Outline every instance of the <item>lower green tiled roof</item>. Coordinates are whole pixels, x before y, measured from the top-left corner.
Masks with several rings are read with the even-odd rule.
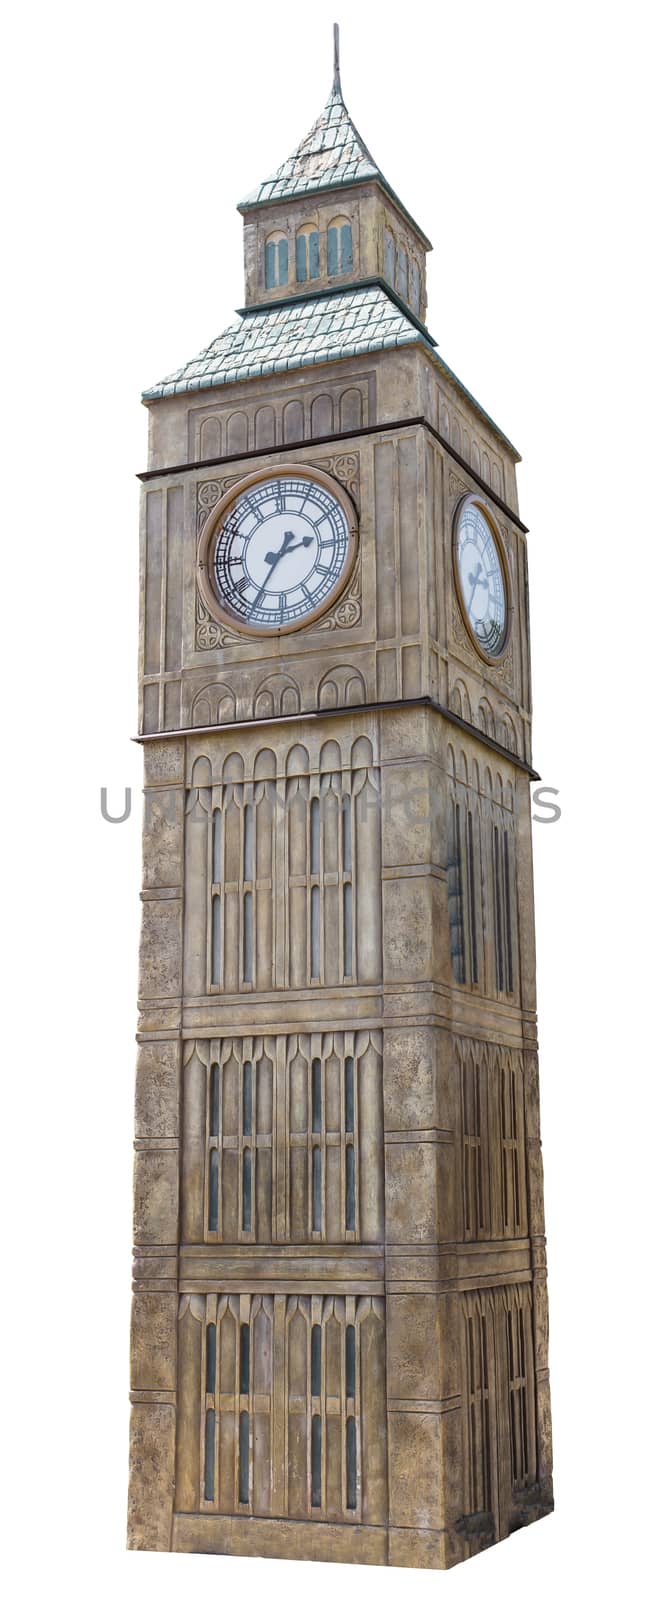
[[[431,350],[431,343],[380,286],[350,289],[345,292],[244,313],[240,321],[227,329],[195,358],[143,393],[144,401],[209,388],[250,377],[257,377],[416,342]]]
[[[421,345],[518,461],[516,448],[438,354],[430,337],[380,285],[374,284],[268,307],[242,313],[240,321],[224,331],[200,355],[142,393],[145,401],[217,387],[225,384],[411,344]]]

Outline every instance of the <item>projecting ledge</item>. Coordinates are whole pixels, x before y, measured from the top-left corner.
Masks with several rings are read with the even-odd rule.
[[[225,1246],[209,1244],[205,1245],[182,1245],[180,1251],[180,1292],[204,1292],[219,1285],[223,1291],[232,1292],[374,1294],[384,1294],[384,1245],[346,1245],[300,1246],[276,1244],[260,1246]]]
[[[387,1565],[387,1534],[385,1528],[359,1524],[345,1525],[245,1516],[220,1516],[209,1514],[178,1514],[173,1518],[173,1551],[255,1556],[295,1560],[334,1561],[358,1564]]]
[[[402,1246],[388,1244],[386,1252],[386,1285],[388,1293],[424,1292],[441,1293],[459,1289],[485,1288],[531,1281],[532,1275],[531,1240],[526,1239],[438,1245],[433,1244]]]

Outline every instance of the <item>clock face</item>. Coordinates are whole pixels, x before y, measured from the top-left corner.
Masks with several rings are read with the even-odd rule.
[[[469,499],[463,506],[456,523],[455,550],[459,594],[470,630],[479,649],[489,658],[501,655],[505,643],[507,628],[507,602],[504,572],[497,541],[489,520],[478,504]]]
[[[274,476],[259,475],[230,502],[217,524],[208,552],[215,592],[221,607],[237,622],[248,629],[277,631],[291,629],[325,608],[348,574],[353,553],[354,516],[321,473],[306,475],[290,471]]]

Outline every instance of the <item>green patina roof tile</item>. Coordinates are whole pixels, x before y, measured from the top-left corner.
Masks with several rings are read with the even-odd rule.
[[[339,293],[246,312],[195,358],[144,392],[143,399],[148,401],[280,372],[411,344],[421,345],[441,370],[455,384],[519,460],[515,448],[434,349],[432,341],[379,284],[371,287],[350,288]]]
[[[351,119],[342,97],[339,83],[335,83],[324,109],[309,131],[289,157],[272,175],[257,186],[239,205],[241,210],[306,193],[340,188],[344,185],[376,179],[400,206],[409,220],[413,220],[385,178]]]
[[[263,374],[340,358],[347,354],[371,351],[400,336],[403,342],[427,343],[426,338],[380,286],[372,288],[348,289],[342,293],[268,309],[244,313],[239,323],[230,327],[194,359],[144,393],[144,399],[152,399]]]

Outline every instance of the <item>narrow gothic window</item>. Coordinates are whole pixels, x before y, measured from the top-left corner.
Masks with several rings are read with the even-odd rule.
[[[206,1367],[205,1386],[207,1394],[214,1394],[216,1385],[216,1323],[209,1323],[206,1332]]]
[[[243,912],[244,916],[243,927],[243,981],[251,984],[253,973],[253,927],[252,904],[252,893],[249,891],[244,894],[243,901]]]
[[[220,810],[215,810],[213,818],[213,881],[215,885],[222,881],[222,814]]]
[[[477,1051],[471,1056],[462,1060],[463,1159],[464,1224],[467,1237],[480,1238],[486,1228],[482,1149],[482,1067]]]
[[[406,249],[400,248],[398,252],[397,281],[397,286],[398,292],[406,301],[408,293],[408,270]]]
[[[211,1100],[210,1123],[210,1134],[212,1138],[218,1138],[220,1129],[220,1068],[218,1064],[214,1064],[212,1068],[211,1077]]]
[[[305,282],[309,279],[317,279],[320,275],[319,233],[314,227],[308,226],[300,229],[296,237],[296,281]]]
[[[503,909],[502,876],[499,839],[499,831],[496,825],[493,829],[493,887],[496,975],[496,986],[499,992],[504,990],[504,920]]]
[[[285,285],[288,281],[288,242],[286,236],[280,231],[269,236],[265,243],[265,288],[272,288]]]
[[[352,867],[352,848],[351,825],[351,800],[349,794],[344,794],[343,799],[342,826],[343,842],[343,867],[344,871],[351,871]]]
[[[347,218],[340,217],[333,220],[328,227],[327,240],[328,275],[333,276],[351,272],[353,267],[353,253],[352,230],[351,224]]]
[[[208,1501],[213,1501],[215,1496],[215,1409],[210,1409],[206,1412],[205,1425],[205,1467],[204,1498]]]
[[[317,876],[320,872],[320,802],[319,798],[312,798],[310,812],[310,873]]]
[[[209,1232],[216,1232],[218,1228],[219,1177],[219,1154],[217,1149],[213,1148],[210,1153],[209,1209]]]
[[[448,853],[448,898],[451,958],[453,974],[456,981],[462,983],[466,982],[465,943],[463,917],[463,898],[460,803],[453,801],[450,810],[450,833]]]
[[[420,270],[417,262],[412,257],[410,268],[410,293],[409,298],[412,309],[419,314],[421,297]]]
[[[315,885],[311,890],[311,979],[318,979],[320,975],[320,889]]]
[[[322,1330],[319,1324],[313,1324],[311,1331],[311,1396],[319,1399],[321,1392],[321,1369],[322,1347]]]
[[[240,1357],[239,1361],[240,1379],[240,1396],[248,1396],[250,1387],[250,1330],[248,1324],[242,1324],[240,1331]]]
[[[452,970],[456,982],[477,984],[479,980],[478,890],[477,845],[474,816],[465,803],[454,800],[451,805],[448,850],[448,897]]]
[[[354,1061],[352,1057],[347,1057],[345,1063],[345,1126],[346,1132],[354,1132]]]
[[[353,1143],[348,1143],[346,1147],[346,1231],[354,1233],[356,1226],[355,1177],[355,1153]]]
[[[354,1326],[349,1324],[346,1329],[346,1398],[355,1398],[356,1360],[356,1331]]]
[[[493,901],[495,949],[496,987],[500,992],[512,993],[514,986],[514,965],[512,931],[512,877],[509,833],[506,829],[494,825],[492,838],[493,886]]]
[[[217,1063],[212,1066],[210,1080],[209,1131],[210,1144],[209,1149],[209,1191],[208,1230],[215,1233],[218,1229],[220,1174],[219,1138],[220,1132],[220,1067]]]
[[[239,1419],[239,1504],[249,1504],[249,1415],[247,1411],[241,1411]]]
[[[311,1435],[311,1507],[320,1507],[322,1498],[321,1491],[321,1465],[322,1443],[322,1425],[320,1416],[316,1414],[312,1415]]]
[[[389,229],[385,229],[384,236],[384,274],[389,283],[394,287],[395,281],[395,259],[396,255],[394,238],[392,233]]]
[[[250,1135],[252,1132],[252,1064],[246,1061],[243,1066],[243,1106],[242,1119],[243,1125],[242,1130],[244,1135]]]
[[[468,1467],[470,1479],[468,1495],[470,1512],[488,1511],[491,1504],[491,1464],[492,1450],[489,1366],[489,1339],[485,1311],[472,1296],[470,1310],[464,1309],[466,1340],[467,1368],[466,1378],[467,1444]]]
[[[524,1487],[529,1480],[528,1370],[526,1353],[525,1310],[522,1305],[508,1307],[506,1320],[508,1367],[508,1402],[510,1427],[511,1471],[513,1489]]]
[[[212,985],[219,986],[221,981],[221,896],[215,895],[212,902]]]
[[[505,830],[504,837],[504,859],[505,893],[506,944],[507,962],[507,988],[509,993],[513,992],[514,985],[513,976],[513,958],[511,912],[511,882],[509,834]]]
[[[314,1146],[312,1153],[312,1231],[320,1234],[322,1227],[322,1170],[321,1151],[319,1146]]]
[[[322,1127],[321,1082],[321,1062],[320,1058],[315,1058],[312,1063],[312,1132],[320,1132]]]
[[[516,1084],[516,1076],[509,1063],[505,1061],[500,1064],[498,1088],[500,1107],[502,1170],[501,1201],[502,1205],[502,1224],[505,1233],[518,1231],[520,1227],[520,1194],[519,1171],[518,1122]]]
[[[348,1417],[346,1427],[346,1443],[347,1509],[356,1509],[357,1500],[356,1491],[357,1463],[356,1438],[356,1422],[354,1417]]]
[[[252,1155],[250,1149],[246,1147],[243,1152],[242,1173],[242,1232],[252,1232]]]
[[[352,883],[346,883],[343,890],[344,900],[344,977],[352,977],[353,949],[352,908]]]
[[[247,804],[244,810],[244,877],[245,881],[251,881],[254,875],[253,862],[253,836],[254,828],[253,805]]]
[[[222,907],[220,892],[213,895],[212,906],[211,983],[216,986],[221,985],[222,945]],[[223,876],[223,841],[222,812],[218,809],[213,812],[212,871],[214,885],[221,885]]]
[[[467,901],[469,945],[470,951],[471,981],[476,984],[478,980],[477,923],[476,896],[476,882],[474,836],[474,826],[472,814],[468,810],[466,833],[468,890]]]

